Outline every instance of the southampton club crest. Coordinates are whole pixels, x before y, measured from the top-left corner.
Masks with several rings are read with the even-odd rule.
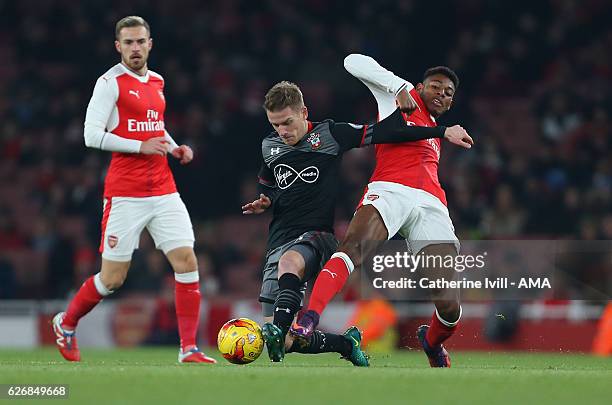
[[[312,134],[307,138],[307,142],[309,142],[312,150],[316,150],[321,146],[320,133],[317,132]]]

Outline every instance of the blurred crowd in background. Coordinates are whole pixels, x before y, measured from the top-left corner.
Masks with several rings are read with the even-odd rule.
[[[483,0],[444,1],[383,0],[351,4],[331,1],[180,1],[24,1],[0,1],[0,277],[0,298],[64,298],[99,268],[99,246],[103,180],[110,153],[86,148],[83,139],[84,114],[96,79],[120,59],[113,46],[115,22],[126,15],[138,14],[150,22],[154,44],[148,67],[166,77],[166,127],[177,142],[192,145],[196,158],[189,166],[172,165],[179,190],[193,218],[204,296],[226,299],[258,297],[269,215],[243,217],[239,206],[256,198],[256,177],[261,160],[260,140],[271,130],[261,106],[266,90],[277,81],[289,80],[301,85],[312,121],[327,119],[364,123],[376,118],[376,104],[365,86],[344,71],[342,61],[351,51],[367,54],[412,83],[418,83],[427,67],[445,64],[457,71],[461,81],[453,109],[438,122],[463,125],[477,142],[469,152],[444,143],[439,176],[447,194],[451,216],[460,239],[612,239],[612,151],[611,147],[612,75],[612,5],[604,0],[554,0],[518,3]],[[336,226],[341,237],[366,184],[375,160],[372,147],[345,154]],[[163,290],[172,270],[145,234],[121,294]]]

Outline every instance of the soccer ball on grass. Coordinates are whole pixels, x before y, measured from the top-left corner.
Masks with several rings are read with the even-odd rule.
[[[225,359],[234,364],[247,364],[252,362],[257,359],[263,350],[264,342],[260,326],[255,322],[246,318],[231,319],[223,325],[218,334],[218,348]]]

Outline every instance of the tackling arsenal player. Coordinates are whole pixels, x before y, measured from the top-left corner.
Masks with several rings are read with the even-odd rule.
[[[317,325],[321,313],[337,292],[341,290],[353,269],[362,264],[362,249],[372,248],[374,244],[364,244],[363,241],[378,241],[388,239],[398,233],[406,239],[412,252],[438,256],[457,255],[459,244],[446,205],[445,194],[438,180],[437,172],[441,147],[440,139],[433,138],[416,142],[376,145],[376,166],[365,193],[349,226],[345,238],[317,277],[307,311],[291,328],[291,333],[298,338],[308,339]],[[411,115],[403,117],[409,125],[435,127],[437,118],[450,109],[459,80],[454,72],[446,67],[436,67],[425,71],[423,82],[414,87],[409,83],[410,95],[416,103],[416,109]],[[416,332],[432,367],[450,367],[450,359],[442,343],[456,331],[461,314],[458,291],[432,290],[432,299],[436,308],[430,325],[424,325]],[[390,73],[371,58],[363,55],[353,54],[345,58],[345,68],[368,87],[377,100],[380,120],[393,112],[396,107],[396,100],[385,91]],[[453,269],[427,269],[439,276],[453,277]],[[467,136],[465,146],[470,147],[473,140]],[[403,80],[394,75],[394,80]]]
[[[194,236],[189,214],[178,193],[166,156],[168,152],[185,165],[193,159],[193,151],[186,145],[178,146],[164,128],[165,99],[163,94],[164,80],[160,75],[148,69],[147,61],[152,45],[149,24],[139,16],[128,16],[117,22],[115,47],[122,61],[111,68],[97,80],[86,114],[84,133],[85,144],[90,147],[112,152],[112,158],[105,181],[101,243],[102,264],[100,272],[86,280],[69,304],[67,310],[56,315],[53,320],[53,327],[59,351],[67,361],[80,361],[75,331],[79,320],[90,311],[104,298],[120,287],[126,278],[133,252],[137,248],[142,230],[146,228],[154,240],[156,247],[164,252],[175,273],[175,299],[180,339],[179,362],[216,363],[214,359],[205,356],[196,346],[196,333],[198,328],[200,304],[199,275],[193,247]]]

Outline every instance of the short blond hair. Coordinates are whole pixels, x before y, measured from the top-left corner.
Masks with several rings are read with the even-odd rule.
[[[139,16],[127,16],[119,20],[116,24],[115,31],[116,39],[119,39],[120,33],[123,28],[136,27],[141,27],[139,26],[145,27],[150,37],[150,27],[146,20]]]
[[[267,93],[265,96],[265,100],[263,106],[267,111],[277,111],[282,110],[287,107],[290,107],[295,110],[300,110],[304,105],[303,96],[299,87],[294,83],[287,81],[281,81],[273,86]]]

